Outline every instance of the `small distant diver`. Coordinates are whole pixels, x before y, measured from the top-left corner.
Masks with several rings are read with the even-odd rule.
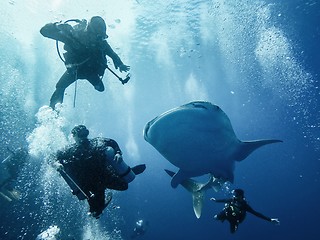
[[[141,236],[145,234],[149,225],[149,222],[142,219],[141,219],[137,221],[136,220],[135,226],[133,230],[133,232],[131,236],[131,239],[133,239],[137,237]]]
[[[23,148],[18,148],[14,150],[7,148],[9,154],[5,159],[1,161],[1,170],[2,174],[0,184],[0,194],[1,198],[9,202],[13,201],[14,200],[18,200],[20,197],[20,193],[14,186],[17,179],[21,171],[21,170],[29,159],[29,155],[27,149]]]
[[[138,165],[132,168],[125,163],[122,157],[121,149],[115,140],[108,138],[96,137],[98,138],[88,139],[89,131],[84,125],[78,125],[73,128],[71,132],[74,139],[75,143],[57,152],[49,161],[58,171],[72,190],[73,194],[77,196],[79,200],[87,200],[89,205],[89,214],[98,219],[111,200],[113,195],[110,191],[105,197],[105,190],[108,189],[123,191],[128,189],[128,184],[134,180],[136,175],[141,174],[146,168],[145,164]]]

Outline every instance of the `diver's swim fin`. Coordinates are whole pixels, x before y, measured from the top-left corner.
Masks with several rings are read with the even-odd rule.
[[[146,165],[144,164],[140,164],[142,165],[138,165],[130,169],[134,172],[135,175],[138,175],[144,172],[146,168]]]
[[[113,192],[108,192],[105,197],[105,203],[102,209],[98,213],[96,212],[91,212],[87,214],[90,215],[95,218],[98,219],[99,219],[102,213],[107,206],[108,206],[112,199],[113,194],[111,193]]]

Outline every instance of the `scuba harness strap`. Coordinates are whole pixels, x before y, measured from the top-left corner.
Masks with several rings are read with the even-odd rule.
[[[238,218],[242,216],[243,212],[243,210],[241,208],[241,203],[240,203],[233,201],[228,203],[227,203],[225,207],[225,212],[226,216],[230,217],[234,217]]]
[[[75,109],[76,102],[77,88],[77,71],[78,71],[76,68],[75,77],[75,82],[74,97],[73,106]]]

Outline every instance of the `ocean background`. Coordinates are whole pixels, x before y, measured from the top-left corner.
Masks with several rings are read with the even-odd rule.
[[[143,219],[150,223],[145,235],[136,239],[201,240],[257,239],[261,240],[300,239],[314,240],[319,239],[320,191],[320,93],[319,89],[320,57],[320,2],[315,0],[265,1],[249,0],[166,0],[158,1],[136,0],[63,0],[33,1],[0,0],[0,161],[9,155],[7,148],[27,147],[31,157],[21,171],[15,184],[21,195],[20,200],[10,202],[0,199],[0,239],[35,239],[38,234],[52,225],[57,225],[61,232],[59,239],[130,239],[136,220]],[[229,117],[238,138],[242,140],[267,139],[283,139],[283,143],[266,146],[256,151],[243,161],[236,163],[234,184],[230,184],[221,192],[207,191],[201,218],[197,219],[193,212],[191,195],[180,186],[173,190],[170,185],[170,178],[163,169],[178,170],[143,139],[142,131],[147,122],[167,110],[195,100],[209,101],[221,107]],[[45,161],[51,154],[71,141],[70,130],[77,124],[84,124],[90,129],[90,137],[103,136],[116,139],[123,151],[125,161],[131,166],[143,163],[147,164],[147,170],[130,184],[127,191],[114,193],[113,201],[98,221],[87,216],[88,207],[85,201],[80,202],[73,196],[60,176]],[[58,56],[55,41],[42,37],[39,31],[46,23],[77,18],[88,19],[96,15],[103,16],[108,26],[108,42],[126,64],[131,66],[131,80],[123,86],[108,70],[103,79],[106,89],[103,93],[98,92],[86,81],[77,81],[76,106],[73,106],[75,88],[73,84],[67,89],[64,102],[58,115],[46,108],[57,81],[66,69]],[[243,188],[250,204],[255,210],[273,218],[279,218],[281,225],[277,226],[249,214],[235,234],[229,233],[229,224],[215,221],[212,217],[221,210],[223,205],[209,201],[210,197],[230,197],[227,189]],[[197,180],[205,182],[209,177],[203,176]],[[109,65],[113,69],[112,60]]]

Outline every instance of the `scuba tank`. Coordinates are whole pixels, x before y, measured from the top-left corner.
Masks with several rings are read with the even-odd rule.
[[[129,183],[135,179],[135,175],[131,168],[123,161],[122,156],[121,159],[119,162],[114,161],[115,151],[113,148],[108,146],[105,150],[105,154],[107,163],[111,165],[115,171],[125,182]]]

